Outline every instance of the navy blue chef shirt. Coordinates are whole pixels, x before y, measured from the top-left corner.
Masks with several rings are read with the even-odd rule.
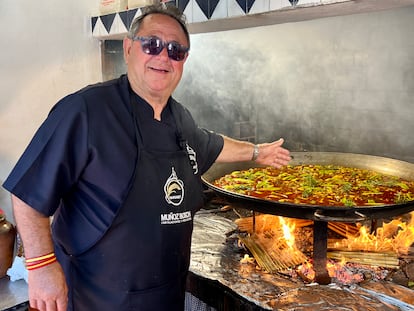
[[[197,127],[188,110],[171,98],[162,114],[162,122],[153,119],[153,109],[141,98],[134,94],[132,98],[127,76],[124,75],[117,79],[87,87],[62,99],[53,108],[47,118],[38,130],[27,148],[2,186],[41,213],[48,216],[54,215],[53,229],[55,242],[63,246],[68,253],[76,255],[86,250],[98,240],[109,226],[128,193],[134,173],[138,154],[133,120],[130,105],[136,103],[138,107],[138,118],[143,137],[144,144],[160,150],[173,150],[178,148],[176,122],[180,124],[183,134],[191,147],[196,151],[199,171],[199,175],[203,174],[215,160],[223,147],[223,138],[219,135]],[[172,115],[171,108],[176,110],[175,119]]]

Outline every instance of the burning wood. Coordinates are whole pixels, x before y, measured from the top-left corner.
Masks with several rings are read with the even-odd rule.
[[[349,262],[356,263],[373,266],[392,268],[399,268],[399,261],[398,257],[395,253],[391,252],[385,253],[361,252],[343,251],[332,251],[327,253],[327,257],[333,259],[343,262]]]
[[[408,223],[404,222],[399,219],[395,219],[387,223],[385,223],[373,233],[369,233],[369,228],[363,225],[355,236],[349,236],[336,244],[334,248],[338,250],[361,251],[369,252],[388,253],[392,252],[398,256],[404,256],[409,254],[411,245],[414,243],[414,212],[411,213],[411,221]]]
[[[329,222],[328,225],[328,229],[329,229],[344,237],[352,237],[356,235],[359,231],[356,225],[352,224],[340,223],[335,223]]]
[[[305,220],[300,220],[287,224],[283,217],[268,215],[260,215],[254,218],[252,217],[238,219],[236,222],[240,230],[248,232],[248,236],[240,236],[240,239],[253,255],[260,267],[269,272],[275,272],[293,267],[305,262],[307,258],[296,246],[294,242],[294,236],[293,232],[296,226],[307,226],[313,222]]]
[[[254,257],[258,265],[263,269],[270,273],[279,271],[293,267],[305,262],[307,259],[305,255],[301,251],[294,247],[289,247],[287,243],[283,239],[279,239],[276,246],[270,250],[263,246],[261,242],[261,238],[255,235],[249,235],[245,236],[241,236],[239,237],[246,247],[247,247]]]
[[[279,268],[269,255],[254,239],[249,236],[243,237],[240,236],[240,239],[253,255],[257,263],[260,267],[268,272],[275,272],[279,270]]]
[[[332,279],[332,284],[326,285],[315,284],[312,275],[312,259],[292,269],[285,270],[270,274],[264,269],[257,269],[257,262],[246,254],[242,260],[241,248],[237,241],[239,235],[233,222],[229,225],[226,218],[213,215],[202,215],[195,216],[195,230],[193,236],[193,247],[191,270],[190,288],[198,294],[207,294],[208,301],[216,301],[220,304],[223,300],[229,306],[244,306],[251,309],[276,310],[367,310],[381,311],[413,310],[414,300],[413,290],[409,289],[412,285],[408,284],[414,279],[414,262],[407,261],[407,265],[403,265],[405,260],[400,260],[402,266],[398,270],[350,263],[345,264],[336,260],[328,259],[327,263],[329,274]],[[298,237],[312,232],[312,227],[304,227],[296,232],[296,242],[299,248]],[[301,266],[308,271],[308,279],[302,278],[298,270]],[[401,281],[397,280],[397,272],[401,272]],[[223,236],[223,232],[232,232],[231,237],[227,234]],[[402,281],[403,273],[409,277]],[[241,216],[232,214],[231,219]],[[246,299],[234,301],[230,299]],[[249,304],[254,302],[255,306]]]
[[[256,232],[262,232],[272,230],[276,230],[281,227],[281,223],[280,219],[284,219],[283,217],[265,214],[261,215],[258,215],[254,217],[249,217],[241,218],[234,221],[238,226],[239,230],[250,233]],[[359,228],[354,224],[335,222],[337,223],[329,222],[327,227],[341,236],[345,237],[354,236],[359,232]],[[295,228],[300,228],[309,226],[313,225],[313,220],[297,219],[289,219],[290,223],[294,224]]]
[[[398,219],[383,223],[374,233],[370,233],[370,227],[356,224],[329,222],[328,229],[344,238],[340,239],[331,236],[328,240],[327,268],[329,276],[343,284],[352,284],[361,282],[369,275],[376,275],[373,279],[380,279],[391,271],[397,271],[402,268],[402,263],[414,258],[413,252],[414,240],[414,212],[411,212],[411,221],[405,221]],[[263,215],[252,217],[240,218],[235,221],[240,230],[249,233],[239,238],[253,255],[258,265],[264,270],[270,272],[278,272],[285,270],[295,271],[306,282],[312,282],[313,272],[312,259],[306,256],[303,252],[312,252],[312,248],[304,250],[307,240],[312,241],[310,227],[314,222],[310,220],[293,219],[272,215]],[[308,236],[304,241],[295,239],[295,235],[302,238]]]
[[[266,231],[275,230],[282,230],[281,220],[283,217],[272,215],[267,214],[258,215],[253,217],[247,217],[234,220],[240,230],[249,233],[262,233]],[[296,228],[308,226],[313,224],[313,220],[291,219],[293,221]]]

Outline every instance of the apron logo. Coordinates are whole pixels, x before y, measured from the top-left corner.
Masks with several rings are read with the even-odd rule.
[[[186,148],[190,163],[190,165],[192,166],[195,176],[198,172],[198,166],[196,158],[196,152],[187,144],[186,143]]]
[[[172,172],[165,184],[164,187],[165,198],[168,204],[171,204],[175,206],[179,206],[182,202],[184,198],[184,184],[182,180],[178,179],[178,178],[174,169],[174,167],[172,167]]]

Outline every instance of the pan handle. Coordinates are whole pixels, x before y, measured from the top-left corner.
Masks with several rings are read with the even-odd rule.
[[[336,222],[357,222],[364,221],[369,217],[357,211],[352,212],[356,215],[352,216],[342,216],[344,217],[338,216],[330,216],[324,215],[322,210],[316,210],[314,213],[315,220],[329,222],[327,221]]]

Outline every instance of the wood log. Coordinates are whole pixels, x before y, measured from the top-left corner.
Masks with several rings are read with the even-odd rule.
[[[333,231],[344,237],[352,237],[357,235],[359,231],[359,229],[353,224],[339,223],[333,222],[329,222],[328,224],[328,228]]]
[[[240,240],[242,241],[252,254],[254,257],[259,266],[266,271],[271,273],[279,270],[279,267],[274,263],[272,259],[260,245],[250,236],[239,236]]]
[[[356,263],[373,266],[392,268],[399,268],[399,260],[397,254],[391,252],[381,253],[376,252],[346,251],[327,251],[327,257],[333,259],[340,261],[351,262]]]
[[[263,244],[258,236],[254,235],[250,235],[248,236],[239,236],[240,239],[250,251],[260,267],[270,273],[276,272],[296,266],[307,261],[307,257],[298,249],[289,247],[284,239],[279,239],[276,244],[268,245]]]

